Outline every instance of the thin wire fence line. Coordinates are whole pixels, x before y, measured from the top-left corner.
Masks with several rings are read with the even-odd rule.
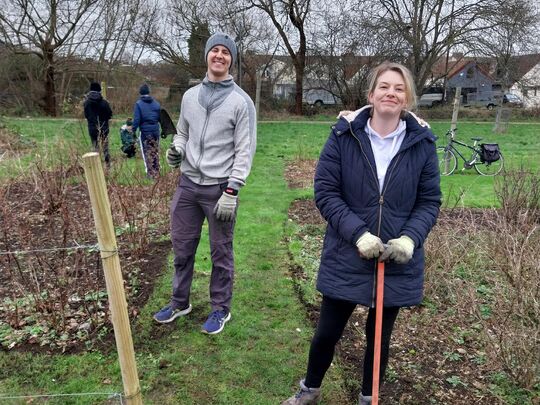
[[[90,251],[94,250],[97,252],[106,253],[110,253],[114,254],[118,253],[118,250],[100,250],[98,244],[85,245],[81,245],[77,244],[77,245],[69,247],[46,248],[42,249],[23,250],[7,251],[0,251],[0,256],[5,255],[21,255],[39,253],[45,253],[57,251],[77,250],[86,249]]]
[[[120,403],[123,403],[123,393],[107,392],[91,392],[87,393],[75,393],[67,394],[69,393],[59,394],[47,394],[25,395],[19,395],[21,396],[13,395],[9,395],[5,396],[0,394],[0,400],[9,399],[19,399],[42,398],[67,397],[72,396],[82,397],[83,396],[106,396],[110,399],[119,398]]]

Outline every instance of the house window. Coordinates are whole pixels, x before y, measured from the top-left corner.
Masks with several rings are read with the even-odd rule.
[[[466,74],[466,78],[468,79],[470,79],[474,78],[474,71],[473,67],[471,67],[467,70]]]

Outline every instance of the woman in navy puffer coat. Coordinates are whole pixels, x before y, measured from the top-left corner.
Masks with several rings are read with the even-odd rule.
[[[370,116],[371,107],[360,110],[357,116],[350,122],[344,117],[333,127],[332,132],[321,154],[315,177],[315,198],[317,206],[328,223],[317,283],[317,288],[323,295],[372,307],[376,260],[367,260],[359,256],[356,242],[365,231],[378,236],[385,243],[390,239],[405,235],[412,239],[415,247],[413,257],[407,264],[399,264],[389,260],[385,267],[384,306],[413,306],[421,303],[423,290],[424,253],[423,244],[438,215],[441,197],[439,183],[438,162],[435,147],[435,137],[426,125],[422,125],[414,115],[409,113],[404,117],[406,131],[401,148],[388,167],[381,193],[375,172],[376,166],[370,140],[364,129]]]
[[[357,304],[369,307],[366,325],[366,340],[363,381],[359,404],[371,404],[371,393],[375,312],[375,287],[377,260],[386,261],[380,376],[382,380],[387,365],[391,333],[400,307],[418,305],[422,302],[424,274],[424,242],[438,215],[441,199],[439,170],[434,136],[427,124],[408,111],[415,105],[414,84],[410,72],[402,65],[386,62],[372,71],[368,95],[369,105],[340,119],[332,128],[331,134],[321,153],[315,176],[315,201],[327,225],[317,283],[317,288],[323,294],[319,323],[311,344],[306,378],[300,382],[300,391],[282,405],[305,405],[318,403],[321,383],[333,357],[335,345],[342,335],[344,327]]]

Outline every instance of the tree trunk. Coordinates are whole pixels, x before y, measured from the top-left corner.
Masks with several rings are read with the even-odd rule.
[[[303,83],[304,69],[301,63],[295,63],[295,74],[296,78],[295,85],[295,108],[294,113],[297,115],[302,115],[303,113],[302,109],[303,93]]]
[[[44,55],[45,59],[44,61],[46,65],[44,75],[44,89],[45,91],[43,99],[44,101],[44,111],[46,115],[55,117],[57,114],[56,98],[55,89],[55,74],[54,59],[54,55],[52,51],[47,51]]]

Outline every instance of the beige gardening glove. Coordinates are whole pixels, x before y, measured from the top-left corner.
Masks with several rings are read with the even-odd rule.
[[[214,209],[214,213],[217,219],[225,222],[229,222],[234,220],[236,215],[236,209],[238,196],[231,193],[235,191],[237,195],[237,190],[232,190],[229,188],[227,188],[219,199]]]
[[[377,258],[384,251],[384,247],[382,242],[380,238],[374,235],[369,232],[365,232],[357,241],[356,243],[360,256],[367,259]]]
[[[405,264],[409,262],[413,255],[414,251],[414,241],[409,237],[404,235],[397,239],[390,239],[384,252],[380,257],[380,261],[384,261],[391,260],[399,264]]]

